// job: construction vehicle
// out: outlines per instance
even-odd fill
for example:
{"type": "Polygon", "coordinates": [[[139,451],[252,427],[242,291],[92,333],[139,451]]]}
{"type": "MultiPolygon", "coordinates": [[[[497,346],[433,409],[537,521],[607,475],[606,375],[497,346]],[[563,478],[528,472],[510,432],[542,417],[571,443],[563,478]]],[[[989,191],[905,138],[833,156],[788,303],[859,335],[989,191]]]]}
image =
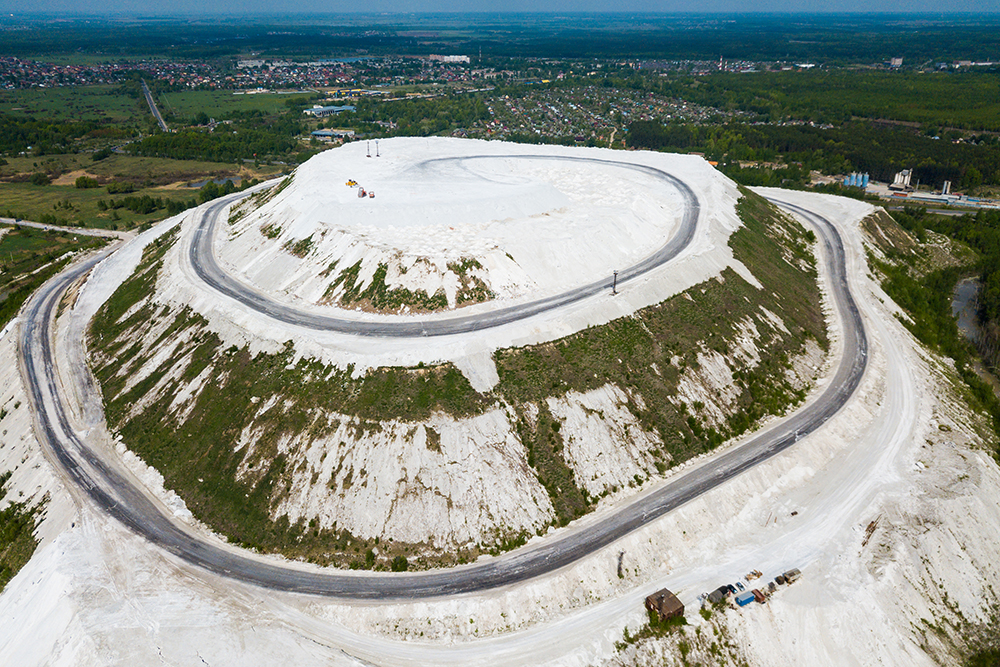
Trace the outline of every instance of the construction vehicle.
{"type": "Polygon", "coordinates": [[[354,187],[358,185],[357,181],[356,181],[352,179],[346,182],[345,185],[349,187],[354,187]]]}

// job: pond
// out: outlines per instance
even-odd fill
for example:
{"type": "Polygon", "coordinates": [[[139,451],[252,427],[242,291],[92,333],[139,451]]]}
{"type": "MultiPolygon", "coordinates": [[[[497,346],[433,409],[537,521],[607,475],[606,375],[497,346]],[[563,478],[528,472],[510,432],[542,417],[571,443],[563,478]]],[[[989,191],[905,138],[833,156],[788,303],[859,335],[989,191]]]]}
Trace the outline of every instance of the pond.
{"type": "Polygon", "coordinates": [[[967,278],[957,284],[953,293],[951,308],[953,317],[957,318],[958,327],[963,336],[972,342],[977,343],[980,337],[980,329],[977,316],[978,296],[980,289],[980,284],[977,278],[967,278]]]}

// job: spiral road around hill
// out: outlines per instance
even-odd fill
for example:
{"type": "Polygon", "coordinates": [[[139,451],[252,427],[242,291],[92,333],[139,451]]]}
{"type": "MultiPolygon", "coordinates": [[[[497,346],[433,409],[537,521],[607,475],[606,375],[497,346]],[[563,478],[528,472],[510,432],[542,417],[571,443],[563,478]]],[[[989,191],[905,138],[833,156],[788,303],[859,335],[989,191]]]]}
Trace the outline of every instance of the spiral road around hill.
{"type": "MultiPolygon", "coordinates": [[[[868,345],[864,326],[847,282],[844,246],[834,224],[817,212],[774,200],[777,205],[806,219],[816,230],[824,247],[834,306],[842,325],[844,352],[824,392],[778,425],[611,511],[592,523],[486,561],[446,570],[391,574],[356,573],[288,565],[220,545],[177,523],[139,487],[76,432],[69,416],[69,394],[60,382],[54,346],[55,319],[65,292],[108,256],[108,251],[76,264],[43,286],[25,307],[19,342],[22,371],[37,420],[39,440],[67,477],[103,511],[148,540],[192,565],[216,574],[274,590],[345,599],[392,600],[442,597],[487,590],[536,578],[576,562],[792,446],[797,440],[825,424],[848,400],[860,383],[867,365],[868,345]]],[[[222,272],[212,253],[212,232],[220,213],[233,198],[207,205],[188,255],[200,277],[217,290],[262,313],[286,322],[368,336],[395,337],[435,336],[480,330],[536,315],[610,289],[610,281],[600,281],[551,298],[483,314],[409,322],[374,322],[324,317],[271,302],[222,272]]],[[[649,167],[617,163],[621,167],[656,171],[686,199],[680,227],[663,248],[619,276],[626,281],[667,263],[689,245],[699,222],[699,204],[692,190],[675,176],[649,167]]]]}

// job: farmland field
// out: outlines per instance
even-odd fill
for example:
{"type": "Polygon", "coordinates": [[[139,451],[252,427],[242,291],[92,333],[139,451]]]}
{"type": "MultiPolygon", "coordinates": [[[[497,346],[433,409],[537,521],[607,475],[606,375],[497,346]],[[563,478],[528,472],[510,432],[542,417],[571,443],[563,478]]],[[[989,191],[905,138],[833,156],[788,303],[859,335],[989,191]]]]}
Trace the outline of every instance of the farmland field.
{"type": "Polygon", "coordinates": [[[236,95],[232,90],[199,90],[197,91],[169,92],[158,95],[158,101],[164,113],[171,114],[182,122],[186,122],[198,112],[204,112],[213,118],[224,119],[236,112],[251,111],[260,111],[266,114],[280,113],[287,110],[286,102],[291,99],[299,100],[309,97],[310,93],[277,94],[269,93],[236,95]]]}

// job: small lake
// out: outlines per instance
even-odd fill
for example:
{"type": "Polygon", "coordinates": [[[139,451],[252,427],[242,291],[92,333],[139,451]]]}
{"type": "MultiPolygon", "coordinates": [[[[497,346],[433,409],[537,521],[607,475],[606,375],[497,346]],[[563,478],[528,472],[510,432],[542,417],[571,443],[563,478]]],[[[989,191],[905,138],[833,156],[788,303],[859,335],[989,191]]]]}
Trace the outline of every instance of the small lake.
{"type": "Polygon", "coordinates": [[[980,284],[977,278],[967,278],[958,283],[953,293],[951,308],[953,317],[957,318],[958,329],[969,340],[975,344],[980,338],[980,330],[977,317],[978,299],[980,284]]]}

